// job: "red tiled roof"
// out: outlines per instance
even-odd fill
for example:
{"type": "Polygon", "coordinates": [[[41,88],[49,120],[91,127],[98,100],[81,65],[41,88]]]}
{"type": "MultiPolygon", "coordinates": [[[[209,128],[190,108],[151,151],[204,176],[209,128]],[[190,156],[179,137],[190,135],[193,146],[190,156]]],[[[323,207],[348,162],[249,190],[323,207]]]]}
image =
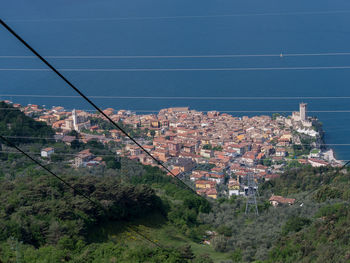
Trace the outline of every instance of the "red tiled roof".
{"type": "Polygon", "coordinates": [[[196,182],[196,186],[198,184],[205,184],[216,185],[216,182],[214,181],[203,180],[199,180],[196,182]]]}
{"type": "Polygon", "coordinates": [[[42,149],[42,151],[44,151],[48,152],[54,150],[52,147],[50,147],[42,149]]]}
{"type": "Polygon", "coordinates": [[[275,201],[279,203],[286,204],[294,204],[295,200],[296,199],[290,198],[285,198],[281,196],[273,195],[272,195],[269,200],[270,201],[275,201]]]}

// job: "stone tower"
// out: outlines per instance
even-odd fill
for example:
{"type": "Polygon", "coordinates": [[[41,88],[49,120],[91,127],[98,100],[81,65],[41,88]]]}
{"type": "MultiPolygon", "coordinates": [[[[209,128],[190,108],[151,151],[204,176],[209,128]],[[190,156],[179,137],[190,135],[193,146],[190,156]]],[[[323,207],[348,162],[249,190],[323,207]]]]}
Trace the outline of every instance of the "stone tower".
{"type": "Polygon", "coordinates": [[[306,121],[307,115],[307,103],[300,103],[300,110],[299,112],[300,116],[300,120],[302,121],[306,121]]]}
{"type": "Polygon", "coordinates": [[[78,130],[78,125],[77,125],[78,123],[77,114],[75,109],[74,108],[72,112],[73,126],[74,130],[78,131],[76,130],[78,130]]]}

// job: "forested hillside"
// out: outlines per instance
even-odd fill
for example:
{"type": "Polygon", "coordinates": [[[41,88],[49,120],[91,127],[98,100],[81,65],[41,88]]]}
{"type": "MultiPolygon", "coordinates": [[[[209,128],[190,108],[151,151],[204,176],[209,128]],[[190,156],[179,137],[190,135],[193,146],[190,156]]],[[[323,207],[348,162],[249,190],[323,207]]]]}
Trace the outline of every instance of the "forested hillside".
{"type": "Polygon", "coordinates": [[[201,240],[207,227],[198,220],[198,213],[210,211],[209,203],[181,187],[172,179],[164,175],[158,168],[144,167],[135,162],[123,159],[120,169],[74,169],[59,163],[52,163],[47,166],[78,189],[102,205],[102,209],[85,199],[41,169],[33,165],[20,155],[2,153],[1,160],[2,170],[0,180],[0,261],[5,262],[15,262],[19,257],[24,262],[101,262],[105,260],[115,262],[144,262],[146,257],[151,262],[195,262],[196,257],[201,260],[197,262],[212,262],[209,256],[205,256],[206,249],[199,246],[195,252],[187,244],[195,244],[201,240]],[[142,229],[142,234],[167,249],[159,249],[132,230],[142,229]],[[157,235],[161,235],[162,241],[158,240],[157,235]]]}
{"type": "Polygon", "coordinates": [[[349,197],[350,173],[348,169],[302,167],[298,169],[294,168],[284,173],[281,177],[264,183],[260,185],[259,208],[259,216],[244,215],[246,198],[238,197],[228,199],[219,199],[218,203],[214,205],[211,212],[207,214],[200,214],[200,219],[207,224],[211,225],[217,229],[219,235],[214,238],[212,243],[215,249],[224,253],[228,253],[230,258],[234,262],[347,262],[349,248],[348,233],[350,221],[349,212],[349,197]],[[296,202],[292,205],[281,205],[273,208],[268,201],[272,194],[295,198],[296,202]],[[323,251],[327,252],[329,260],[325,261],[323,251]]]}
{"type": "Polygon", "coordinates": [[[94,202],[90,202],[7,145],[2,141],[3,149],[0,155],[0,262],[144,262],[146,258],[151,262],[183,262],[199,260],[211,262],[210,256],[201,256],[203,249],[194,253],[188,244],[201,239],[204,231],[197,219],[198,213],[210,211],[210,204],[205,200],[184,189],[175,181],[157,168],[147,167],[127,159],[116,159],[108,146],[92,141],[87,144],[77,143],[70,147],[62,143],[48,140],[28,140],[12,137],[37,137],[52,138],[54,131],[44,123],[38,122],[2,102],[0,132],[32,155],[44,147],[51,146],[55,148],[55,153],[49,160],[33,155],[49,168],[85,195],[90,197],[94,202]],[[159,243],[162,249],[151,244],[160,242],[145,233],[137,234],[137,220],[152,230],[157,228],[167,226],[167,230],[178,229],[176,235],[180,241],[176,245],[159,243]],[[76,152],[88,148],[95,154],[104,156],[107,166],[75,169],[70,166],[69,161],[76,152]]]}
{"type": "MultiPolygon", "coordinates": [[[[54,132],[51,127],[47,126],[46,123],[42,122],[35,121],[31,118],[26,116],[19,110],[13,107],[6,103],[0,101],[0,134],[4,136],[29,137],[34,137],[49,138],[53,136],[54,132]]],[[[32,139],[22,138],[12,138],[11,142],[22,143],[31,143],[35,141],[32,139]]],[[[42,142],[46,142],[46,140],[42,140],[42,142]]]]}
{"type": "MultiPolygon", "coordinates": [[[[350,209],[349,204],[350,190],[350,175],[349,170],[344,169],[340,171],[336,169],[322,168],[317,169],[310,168],[299,171],[291,171],[285,174],[280,178],[264,186],[268,189],[277,193],[299,193],[309,189],[308,195],[313,202],[321,206],[314,214],[301,214],[300,217],[291,217],[285,224],[281,235],[275,243],[274,247],[270,253],[269,258],[266,262],[349,262],[350,258],[350,209]]],[[[307,204],[299,202],[299,206],[307,204]]]]}
{"type": "MultiPolygon", "coordinates": [[[[84,176],[63,176],[71,185],[101,204],[103,208],[98,207],[59,182],[54,178],[50,178],[43,172],[35,171],[35,173],[12,180],[2,179],[0,186],[0,201],[2,205],[0,217],[0,259],[6,262],[14,262],[16,255],[15,250],[20,251],[20,258],[27,262],[81,262],[81,260],[92,262],[114,258],[119,259],[115,262],[132,262],[131,257],[137,262],[142,262],[144,258],[150,257],[151,262],[161,262],[161,259],[173,258],[181,263],[182,257],[180,252],[171,248],[165,251],[155,248],[129,229],[120,227],[119,232],[127,232],[140,241],[145,248],[144,250],[129,249],[122,239],[112,243],[107,241],[100,243],[91,238],[92,230],[100,232],[104,224],[132,222],[138,218],[144,218],[151,214],[165,219],[170,207],[163,202],[150,187],[143,185],[134,185],[123,183],[115,177],[100,177],[88,175],[84,176]],[[20,248],[17,243],[20,239],[20,248]],[[15,245],[16,249],[11,249],[15,245]]],[[[180,215],[169,216],[174,220],[180,220],[180,215]]],[[[182,213],[186,213],[187,207],[182,207],[182,213]]],[[[195,221],[195,212],[192,217],[195,221]]],[[[179,226],[186,227],[180,223],[179,226]]]]}

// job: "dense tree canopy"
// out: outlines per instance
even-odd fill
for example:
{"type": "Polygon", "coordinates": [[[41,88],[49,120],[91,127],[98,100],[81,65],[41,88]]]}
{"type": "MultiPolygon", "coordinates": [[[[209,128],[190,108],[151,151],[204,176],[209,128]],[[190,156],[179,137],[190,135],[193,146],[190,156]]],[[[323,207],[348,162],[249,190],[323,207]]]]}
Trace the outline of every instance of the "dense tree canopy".
{"type": "MultiPolygon", "coordinates": [[[[35,121],[31,118],[23,114],[20,110],[16,109],[9,105],[5,103],[0,101],[0,108],[2,109],[0,112],[0,134],[4,136],[32,137],[53,138],[54,132],[51,127],[47,126],[46,123],[42,122],[35,121]]],[[[36,140],[25,138],[16,138],[11,140],[12,142],[19,143],[31,143],[36,141],[36,140]]],[[[42,140],[43,143],[47,140],[42,140]]]]}
{"type": "Polygon", "coordinates": [[[132,219],[148,213],[156,211],[164,213],[160,198],[156,196],[151,188],[144,186],[123,185],[113,177],[102,178],[89,176],[81,177],[69,177],[65,178],[70,184],[100,203],[103,208],[97,206],[56,180],[46,176],[40,176],[32,177],[26,176],[12,180],[3,180],[0,185],[0,201],[2,205],[0,212],[0,240],[5,240],[11,236],[26,243],[38,247],[45,244],[56,244],[62,237],[67,236],[73,239],[85,238],[89,227],[104,220],[113,220],[132,219]]]}

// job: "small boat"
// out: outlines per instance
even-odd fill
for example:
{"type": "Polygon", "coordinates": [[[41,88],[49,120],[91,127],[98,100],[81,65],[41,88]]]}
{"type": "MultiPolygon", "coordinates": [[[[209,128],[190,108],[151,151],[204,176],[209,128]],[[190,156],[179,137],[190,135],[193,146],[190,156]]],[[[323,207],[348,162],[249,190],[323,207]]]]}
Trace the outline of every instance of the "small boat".
{"type": "Polygon", "coordinates": [[[283,56],[283,54],[281,52],[280,55],[281,59],[283,56]]]}

